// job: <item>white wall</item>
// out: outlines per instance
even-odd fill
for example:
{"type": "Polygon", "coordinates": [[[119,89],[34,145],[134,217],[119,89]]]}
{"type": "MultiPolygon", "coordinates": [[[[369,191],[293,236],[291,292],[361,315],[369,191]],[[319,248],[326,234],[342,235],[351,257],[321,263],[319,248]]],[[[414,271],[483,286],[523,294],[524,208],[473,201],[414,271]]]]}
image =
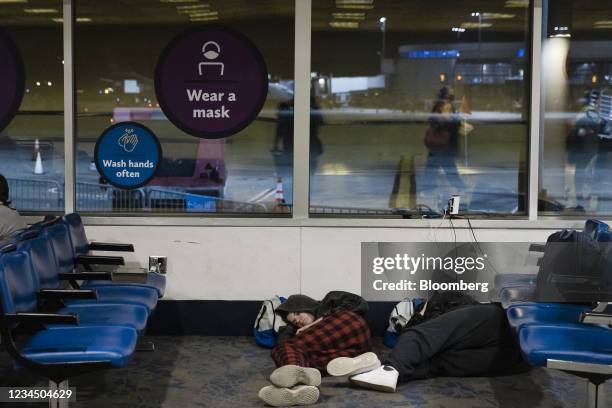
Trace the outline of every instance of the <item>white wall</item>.
{"type": "MultiPolygon", "coordinates": [[[[361,242],[414,242],[453,241],[453,235],[450,229],[439,228],[435,230],[426,228],[342,227],[289,226],[285,227],[203,226],[87,226],[87,234],[90,240],[113,242],[129,242],[135,244],[136,252],[125,257],[127,261],[147,265],[149,255],[167,255],[168,263],[166,299],[185,300],[259,300],[275,294],[286,295],[300,292],[319,299],[330,290],[344,290],[360,293],[361,271],[361,242]]],[[[479,242],[544,242],[549,234],[559,229],[479,229],[475,231],[479,242]]],[[[458,241],[471,241],[472,237],[468,229],[456,230],[458,241]]],[[[439,226],[440,220],[434,220],[431,225],[439,226]]]]}

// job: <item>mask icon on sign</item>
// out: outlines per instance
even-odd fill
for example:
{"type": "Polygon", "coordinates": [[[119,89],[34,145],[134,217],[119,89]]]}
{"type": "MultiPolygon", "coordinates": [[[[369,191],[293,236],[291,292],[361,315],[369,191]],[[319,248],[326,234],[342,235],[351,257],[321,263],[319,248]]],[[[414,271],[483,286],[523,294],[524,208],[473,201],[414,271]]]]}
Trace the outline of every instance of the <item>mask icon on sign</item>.
{"type": "Polygon", "coordinates": [[[224,76],[224,63],[215,61],[220,55],[221,49],[220,45],[216,42],[212,41],[208,41],[203,45],[202,50],[203,55],[206,60],[198,64],[198,72],[200,76],[204,75],[204,71],[206,67],[215,67],[219,68],[220,76],[224,76]]]}
{"type": "Polygon", "coordinates": [[[138,143],[138,138],[136,134],[133,129],[127,129],[123,135],[118,139],[118,143],[127,153],[133,152],[135,148],[138,143]]]}

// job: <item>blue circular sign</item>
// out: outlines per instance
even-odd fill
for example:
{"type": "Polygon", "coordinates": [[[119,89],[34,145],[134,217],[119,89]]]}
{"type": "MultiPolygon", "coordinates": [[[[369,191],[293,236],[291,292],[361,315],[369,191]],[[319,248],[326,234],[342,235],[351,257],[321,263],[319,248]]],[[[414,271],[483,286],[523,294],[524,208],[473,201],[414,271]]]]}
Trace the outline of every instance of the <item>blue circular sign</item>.
{"type": "Polygon", "coordinates": [[[94,154],[94,161],[99,172],[110,185],[125,189],[135,189],[147,184],[154,176],[162,160],[162,153],[161,146],[157,138],[151,130],[137,122],[122,122],[106,129],[96,142],[94,154]]]}

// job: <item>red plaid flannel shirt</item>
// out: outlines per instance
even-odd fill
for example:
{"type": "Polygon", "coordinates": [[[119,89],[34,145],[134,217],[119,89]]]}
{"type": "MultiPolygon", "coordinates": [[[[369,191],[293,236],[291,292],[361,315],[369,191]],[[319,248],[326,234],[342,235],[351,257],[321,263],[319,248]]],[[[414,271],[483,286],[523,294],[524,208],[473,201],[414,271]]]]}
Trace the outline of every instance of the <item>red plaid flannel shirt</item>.
{"type": "Polygon", "coordinates": [[[327,363],[336,357],[353,357],[371,351],[371,335],[368,325],[362,317],[350,311],[340,310],[324,316],[320,322],[299,333],[293,338],[277,345],[272,351],[272,357],[278,367],[289,364],[293,364],[305,367],[313,367],[325,372],[327,363]]]}

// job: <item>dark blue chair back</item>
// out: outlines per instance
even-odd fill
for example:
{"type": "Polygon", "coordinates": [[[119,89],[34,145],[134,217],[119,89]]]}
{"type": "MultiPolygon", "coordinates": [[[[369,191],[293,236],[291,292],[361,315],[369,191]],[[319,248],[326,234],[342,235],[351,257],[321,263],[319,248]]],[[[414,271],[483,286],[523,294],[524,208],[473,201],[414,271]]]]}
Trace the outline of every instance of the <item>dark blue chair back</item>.
{"type": "Polygon", "coordinates": [[[70,236],[75,256],[88,254],[89,248],[89,242],[86,235],[82,220],[79,214],[75,213],[71,213],[64,216],[62,222],[67,226],[70,236]]]}
{"type": "Polygon", "coordinates": [[[34,312],[37,308],[37,298],[38,286],[32,270],[31,263],[27,253],[20,251],[13,250],[13,251],[0,254],[0,295],[2,302],[2,307],[5,314],[12,314],[20,312],[34,312]]]}
{"type": "Polygon", "coordinates": [[[51,225],[43,229],[43,235],[50,243],[52,247],[59,273],[72,273],[74,270],[74,256],[73,249],[69,234],[68,227],[62,221],[51,225]]]}
{"type": "Polygon", "coordinates": [[[52,246],[46,236],[39,230],[34,230],[21,234],[18,241],[16,242],[18,249],[29,254],[33,270],[38,282],[40,288],[55,288],[60,286],[60,281],[58,275],[58,267],[52,246]]]}

